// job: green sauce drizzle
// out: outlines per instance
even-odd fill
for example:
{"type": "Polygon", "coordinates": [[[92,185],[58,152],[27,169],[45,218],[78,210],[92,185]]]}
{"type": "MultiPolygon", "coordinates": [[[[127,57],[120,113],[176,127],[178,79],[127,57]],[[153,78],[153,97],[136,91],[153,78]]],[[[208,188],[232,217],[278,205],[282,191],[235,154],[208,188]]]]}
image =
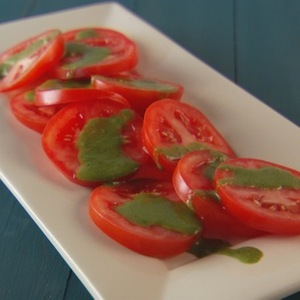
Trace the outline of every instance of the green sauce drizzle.
{"type": "Polygon", "coordinates": [[[201,223],[194,213],[182,202],[174,202],[160,196],[154,195],[150,193],[141,193],[134,196],[133,200],[116,207],[117,212],[131,222],[143,227],[158,226],[170,230],[186,234],[194,234],[200,231],[202,227],[201,223]]]}
{"type": "Polygon", "coordinates": [[[64,69],[70,70],[70,79],[72,76],[72,70],[83,67],[89,66],[102,61],[108,57],[111,53],[110,49],[105,47],[93,47],[82,43],[70,42],[66,44],[66,52],[64,58],[67,62],[63,66],[64,69]],[[74,60],[75,56],[77,59],[74,60]],[[70,62],[67,61],[70,60],[70,62]]]}
{"type": "Polygon", "coordinates": [[[246,246],[245,247],[241,247],[236,249],[233,249],[229,247],[225,248],[221,248],[221,249],[216,252],[236,259],[244,263],[251,264],[257,263],[263,256],[263,252],[258,249],[254,247],[246,246]]]}
{"type": "Polygon", "coordinates": [[[157,81],[149,79],[142,79],[122,78],[111,78],[100,76],[96,76],[96,78],[103,79],[103,80],[113,82],[132,87],[140,89],[153,90],[162,92],[167,93],[176,91],[176,87],[170,84],[157,81]]]}
{"type": "Polygon", "coordinates": [[[28,91],[24,94],[24,98],[27,102],[32,103],[34,103],[35,97],[35,92],[34,90],[30,90],[28,91]]]}
{"type": "MultiPolygon", "coordinates": [[[[178,144],[173,145],[170,147],[157,147],[154,151],[154,153],[155,157],[159,157],[161,155],[165,156],[168,160],[174,161],[178,160],[182,157],[189,152],[200,150],[210,150],[213,156],[215,156],[216,164],[216,165],[213,165],[207,169],[206,174],[207,178],[213,178],[213,174],[215,169],[217,164],[225,160],[228,156],[218,151],[212,150],[207,144],[199,142],[194,142],[186,145],[178,144]]],[[[162,167],[158,165],[159,169],[160,168],[162,167]]],[[[158,161],[158,158],[154,160],[158,161]]]]}
{"type": "MultiPolygon", "coordinates": [[[[194,193],[194,195],[196,195],[207,201],[214,201],[218,203],[220,203],[220,199],[218,193],[214,190],[196,190],[194,193]]],[[[192,196],[193,198],[193,195],[192,196]]],[[[191,200],[192,202],[192,199],[191,200]]]]}
{"type": "Polygon", "coordinates": [[[191,254],[192,254],[198,258],[202,258],[211,254],[215,253],[221,249],[229,247],[231,245],[227,242],[219,239],[206,239],[202,238],[204,239],[200,239],[187,251],[191,254]]]}
{"type": "Polygon", "coordinates": [[[79,40],[91,38],[96,37],[100,36],[99,35],[97,31],[93,29],[88,29],[80,31],[76,34],[75,39],[75,40],[79,40]]]}
{"type": "Polygon", "coordinates": [[[218,182],[219,185],[224,185],[228,184],[232,185],[258,187],[264,189],[272,189],[285,188],[300,189],[300,179],[298,178],[288,171],[279,168],[273,167],[263,167],[259,169],[247,169],[240,167],[235,167],[228,165],[223,165],[219,168],[232,172],[232,176],[228,178],[220,179],[218,182]]]}
{"type": "Polygon", "coordinates": [[[155,150],[155,156],[163,155],[167,157],[170,160],[177,160],[181,158],[181,157],[189,152],[199,150],[206,150],[210,148],[206,145],[207,144],[197,142],[193,142],[193,143],[186,145],[177,144],[170,147],[157,147],[155,150]]]}
{"type": "Polygon", "coordinates": [[[173,86],[166,83],[163,83],[152,80],[143,79],[139,79],[137,80],[127,80],[126,82],[122,81],[125,83],[133,87],[142,89],[153,90],[164,92],[172,92],[176,90],[177,89],[173,86]]]}
{"type": "Polygon", "coordinates": [[[82,79],[78,80],[73,79],[65,80],[51,79],[42,83],[38,88],[40,90],[46,90],[72,88],[89,88],[91,87],[90,80],[86,80],[82,79]]]}
{"type": "Polygon", "coordinates": [[[212,182],[213,181],[216,168],[218,167],[221,162],[225,161],[228,157],[227,155],[220,152],[211,150],[210,153],[211,153],[214,160],[210,162],[208,162],[204,170],[204,176],[212,182]]]}
{"type": "Polygon", "coordinates": [[[225,241],[217,239],[200,239],[190,248],[188,252],[198,258],[204,257],[214,253],[228,256],[236,259],[243,263],[252,264],[259,262],[263,256],[263,252],[254,247],[247,246],[235,249],[232,249],[230,244],[225,241]]]}
{"type": "Polygon", "coordinates": [[[133,118],[134,114],[132,110],[128,109],[124,109],[117,114],[110,117],[104,117],[91,119],[84,127],[80,133],[77,142],[77,147],[79,151],[78,158],[81,164],[77,171],[76,175],[78,179],[89,181],[111,181],[123,177],[136,171],[139,166],[138,163],[124,155],[121,148],[126,141],[122,135],[121,131],[124,125],[133,118]]]}

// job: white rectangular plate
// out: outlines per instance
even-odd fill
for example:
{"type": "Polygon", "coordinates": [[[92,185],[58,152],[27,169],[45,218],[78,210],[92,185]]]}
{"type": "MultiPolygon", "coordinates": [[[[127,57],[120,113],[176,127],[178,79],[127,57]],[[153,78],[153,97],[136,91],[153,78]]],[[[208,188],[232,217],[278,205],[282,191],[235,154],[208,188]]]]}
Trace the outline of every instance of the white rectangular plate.
{"type": "MultiPolygon", "coordinates": [[[[44,155],[40,143],[40,136],[20,125],[12,116],[9,110],[7,99],[0,99],[0,172],[1,178],[64,258],[93,296],[98,299],[146,300],[161,299],[169,300],[184,299],[277,299],[300,289],[300,237],[264,237],[245,242],[240,245],[254,246],[263,251],[264,256],[260,263],[252,265],[244,264],[226,256],[212,255],[206,258],[192,261],[190,255],[183,255],[171,260],[161,260],[145,257],[132,252],[120,246],[108,238],[94,226],[88,216],[87,210],[88,190],[69,182],[61,176],[44,155]]],[[[127,34],[138,43],[141,59],[138,69],[144,74],[181,83],[185,88],[184,100],[200,108],[223,134],[239,155],[265,159],[300,169],[300,129],[197,59],[137,17],[115,3],[104,3],[8,23],[0,25],[0,36],[5,38],[1,39],[0,52],[26,38],[53,27],[65,30],[86,26],[100,26],[114,28],[127,34]]]]}

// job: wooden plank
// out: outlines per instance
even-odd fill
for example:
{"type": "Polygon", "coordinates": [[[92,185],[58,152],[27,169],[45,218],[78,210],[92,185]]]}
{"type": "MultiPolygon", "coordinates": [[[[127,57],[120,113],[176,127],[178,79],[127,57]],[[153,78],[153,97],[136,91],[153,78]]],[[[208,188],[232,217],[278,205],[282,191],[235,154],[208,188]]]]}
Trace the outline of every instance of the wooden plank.
{"type": "Polygon", "coordinates": [[[233,0],[228,0],[220,1],[216,0],[178,1],[159,0],[145,1],[140,0],[136,2],[135,10],[138,14],[192,53],[229,78],[234,79],[234,70],[233,16],[233,0]]]}
{"type": "Polygon", "coordinates": [[[289,1],[273,0],[274,1],[246,0],[236,1],[236,39],[237,61],[237,83],[272,107],[300,126],[300,91],[299,87],[300,77],[300,41],[299,37],[300,23],[300,2],[296,0],[289,1]]]}
{"type": "MultiPolygon", "coordinates": [[[[251,1],[243,0],[236,1],[235,12],[236,44],[236,53],[237,83],[292,121],[300,126],[300,92],[299,88],[300,76],[300,42],[299,38],[300,22],[300,2],[296,0],[290,1],[283,1],[277,0],[267,1],[253,0],[251,1]]],[[[300,298],[300,291],[283,299],[287,300],[295,300],[300,298]]]]}
{"type": "MultiPolygon", "coordinates": [[[[95,3],[107,2],[109,1],[103,0],[67,0],[63,1],[59,0],[36,0],[32,6],[32,8],[30,12],[30,15],[34,15],[46,13],[51,12],[53,12],[64,9],[72,8],[95,3]]],[[[135,2],[135,0],[122,0],[118,2],[129,8],[132,8],[135,2]]]]}
{"type": "Polygon", "coordinates": [[[10,1],[4,1],[0,4],[1,8],[0,15],[0,23],[2,22],[6,22],[15,19],[17,19],[25,17],[30,9],[32,1],[28,0],[22,0],[24,1],[16,0],[8,0],[10,1]]]}
{"type": "Polygon", "coordinates": [[[84,286],[79,280],[77,276],[72,272],[71,271],[70,275],[66,288],[65,294],[63,300],[72,300],[76,299],[85,300],[92,300],[92,298],[91,296],[84,286]]]}
{"type": "Polygon", "coordinates": [[[65,291],[65,287],[69,273],[69,268],[60,256],[41,232],[36,225],[21,206],[1,182],[0,187],[0,258],[0,299],[62,299],[65,291]]]}

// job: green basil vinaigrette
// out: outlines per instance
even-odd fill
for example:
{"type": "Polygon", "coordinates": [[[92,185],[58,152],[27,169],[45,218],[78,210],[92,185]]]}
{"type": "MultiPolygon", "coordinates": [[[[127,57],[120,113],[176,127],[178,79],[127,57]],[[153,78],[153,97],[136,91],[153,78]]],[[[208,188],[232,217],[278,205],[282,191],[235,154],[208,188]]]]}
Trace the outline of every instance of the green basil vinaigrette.
{"type": "MultiPolygon", "coordinates": [[[[198,196],[208,201],[214,201],[218,203],[220,203],[220,199],[216,191],[214,190],[196,190],[194,193],[194,195],[198,196]]],[[[191,200],[192,202],[192,199],[191,200]]]]}
{"type": "Polygon", "coordinates": [[[123,177],[136,171],[139,166],[137,162],[124,155],[121,148],[125,141],[125,140],[121,132],[124,125],[133,118],[134,112],[129,109],[124,109],[117,114],[110,117],[105,117],[93,118],[87,122],[80,133],[77,142],[77,147],[79,151],[78,157],[80,164],[76,175],[78,179],[89,181],[111,181],[123,177]]]}
{"type": "Polygon", "coordinates": [[[205,178],[209,179],[211,182],[213,181],[216,168],[218,167],[221,162],[225,161],[228,157],[227,155],[220,152],[211,150],[210,152],[212,156],[213,160],[212,161],[207,163],[203,173],[205,177],[205,178]]]}
{"type": "Polygon", "coordinates": [[[209,150],[209,148],[206,144],[197,142],[194,142],[187,145],[176,144],[170,147],[159,147],[155,149],[155,152],[157,156],[161,154],[165,155],[168,159],[172,160],[176,160],[181,158],[181,157],[189,152],[199,150],[209,150]]]}
{"type": "Polygon", "coordinates": [[[173,92],[177,89],[173,85],[153,80],[147,79],[133,78],[135,79],[129,78],[111,78],[100,76],[95,77],[107,81],[114,82],[117,84],[120,84],[140,89],[149,90],[153,90],[167,93],[172,92],[173,92]]]}
{"type": "MultiPolygon", "coordinates": [[[[177,160],[181,158],[181,157],[189,152],[193,151],[202,150],[210,150],[212,155],[215,159],[216,163],[217,164],[223,161],[227,158],[227,155],[218,151],[214,150],[207,145],[207,144],[199,142],[193,142],[191,143],[186,145],[178,144],[174,144],[173,146],[169,147],[157,147],[155,150],[155,155],[158,156],[162,154],[171,160],[177,160]]],[[[212,177],[212,173],[211,175],[212,170],[208,170],[207,173],[208,176],[212,177]]]]}
{"type": "Polygon", "coordinates": [[[108,57],[111,53],[110,49],[105,47],[96,47],[90,46],[86,44],[77,42],[70,42],[66,44],[66,52],[64,58],[66,61],[62,68],[70,70],[69,78],[73,77],[72,76],[72,72],[70,71],[80,68],[88,66],[93,65],[102,61],[108,57]],[[78,59],[74,60],[74,58],[75,57],[78,59]],[[70,62],[67,61],[70,59],[70,62]]]}
{"type": "Polygon", "coordinates": [[[121,215],[134,224],[144,227],[159,226],[168,230],[171,230],[185,234],[195,234],[201,230],[201,223],[194,213],[182,202],[177,202],[171,201],[161,196],[154,195],[150,193],[141,193],[134,196],[132,200],[125,203],[117,207],[116,206],[116,211],[121,215]]]}
{"type": "Polygon", "coordinates": [[[223,185],[227,184],[241,186],[249,186],[256,187],[264,189],[272,189],[285,188],[300,189],[300,179],[295,176],[291,173],[289,171],[274,167],[269,166],[256,169],[247,169],[240,167],[235,167],[227,165],[220,166],[221,169],[227,170],[232,172],[232,176],[228,178],[220,179],[218,182],[219,185],[223,185]]]}
{"type": "Polygon", "coordinates": [[[40,90],[48,90],[57,89],[55,90],[70,88],[91,88],[90,80],[82,79],[75,80],[75,79],[64,80],[54,79],[49,79],[41,84],[38,88],[40,90]]]}
{"type": "Polygon", "coordinates": [[[95,30],[91,28],[91,29],[82,30],[77,33],[75,37],[75,40],[79,40],[86,39],[90,38],[99,37],[99,33],[95,30]]]}
{"type": "Polygon", "coordinates": [[[31,90],[27,91],[24,95],[24,99],[28,102],[32,104],[34,103],[35,97],[35,92],[34,90],[31,90]]]}
{"type": "Polygon", "coordinates": [[[236,259],[243,263],[252,264],[259,262],[263,256],[263,252],[256,248],[255,247],[247,246],[242,247],[233,249],[229,243],[225,241],[217,239],[201,239],[191,247],[188,252],[198,258],[202,258],[211,254],[219,254],[228,256],[236,259]]]}

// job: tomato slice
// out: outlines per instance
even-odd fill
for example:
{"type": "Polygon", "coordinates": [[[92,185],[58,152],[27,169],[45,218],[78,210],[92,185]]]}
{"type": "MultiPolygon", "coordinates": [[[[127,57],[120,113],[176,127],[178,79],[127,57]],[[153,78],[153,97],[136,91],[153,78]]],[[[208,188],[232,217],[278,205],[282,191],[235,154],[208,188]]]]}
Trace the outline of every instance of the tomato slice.
{"type": "Polygon", "coordinates": [[[194,213],[186,206],[181,201],[176,194],[171,183],[162,181],[149,180],[137,180],[117,185],[97,187],[91,194],[89,204],[89,212],[91,217],[94,222],[103,232],[116,241],[126,247],[141,254],[154,257],[166,257],[180,254],[188,250],[198,238],[201,232],[201,223],[194,213]]]}
{"type": "Polygon", "coordinates": [[[217,166],[222,162],[229,158],[227,155],[220,152],[208,150],[200,150],[187,153],[181,158],[178,163],[173,174],[173,183],[175,190],[183,202],[196,212],[199,217],[203,220],[203,236],[211,238],[217,238],[226,239],[249,238],[259,236],[263,233],[243,224],[229,214],[221,203],[213,185],[214,172],[217,166]]]}
{"type": "Polygon", "coordinates": [[[104,182],[116,180],[134,174],[142,163],[149,158],[144,151],[140,136],[142,121],[140,117],[132,110],[125,105],[107,98],[100,101],[92,101],[69,104],[57,113],[48,123],[42,135],[42,142],[44,150],[50,159],[67,178],[78,184],[94,186],[104,182]]]}
{"type": "Polygon", "coordinates": [[[44,106],[62,104],[84,101],[94,100],[98,99],[109,98],[115,101],[122,103],[127,106],[129,106],[128,101],[123,97],[116,93],[109,91],[105,90],[101,90],[93,88],[90,83],[90,79],[75,79],[65,80],[53,79],[49,79],[38,86],[35,90],[35,98],[34,103],[38,106],[44,106]]]}
{"type": "Polygon", "coordinates": [[[234,152],[221,135],[205,115],[196,108],[182,102],[176,101],[172,99],[164,99],[152,103],[147,109],[144,116],[143,137],[143,141],[146,149],[149,154],[158,165],[168,170],[173,171],[179,159],[185,154],[193,150],[210,149],[219,151],[229,155],[234,155],[234,152]]]}
{"type": "Polygon", "coordinates": [[[103,90],[107,90],[118,93],[126,98],[130,103],[133,109],[137,110],[142,116],[149,105],[155,101],[167,98],[178,100],[180,99],[183,93],[183,87],[180,85],[172,82],[138,76],[127,76],[121,75],[110,77],[97,75],[92,77],[92,86],[99,89],[103,90]]]}
{"type": "Polygon", "coordinates": [[[245,224],[254,228],[275,234],[284,235],[293,235],[300,234],[300,172],[274,163],[257,159],[245,158],[236,158],[225,161],[217,167],[215,175],[215,186],[223,204],[231,214],[245,224]]]}
{"type": "Polygon", "coordinates": [[[53,76],[60,79],[83,78],[98,74],[103,74],[107,75],[114,74],[132,69],[137,65],[138,59],[138,54],[137,45],[125,35],[113,30],[102,28],[83,28],[64,33],[66,51],[64,56],[58,65],[53,70],[53,76]]]}
{"type": "Polygon", "coordinates": [[[63,107],[59,105],[50,107],[37,107],[34,103],[34,90],[28,90],[30,91],[23,92],[17,95],[13,96],[10,100],[10,107],[11,111],[18,121],[19,121],[25,126],[39,133],[42,133],[46,125],[52,116],[53,116],[63,107]]]}
{"type": "Polygon", "coordinates": [[[24,85],[26,85],[36,80],[48,71],[55,65],[56,65],[61,58],[64,52],[64,42],[60,30],[50,30],[24,41],[17,45],[9,49],[0,55],[0,91],[7,91],[18,88],[24,85]]]}
{"type": "Polygon", "coordinates": [[[171,182],[172,180],[172,173],[162,169],[158,168],[154,161],[150,158],[146,161],[146,162],[142,164],[138,170],[132,177],[132,178],[137,179],[141,179],[146,178],[167,181],[171,182]]]}

